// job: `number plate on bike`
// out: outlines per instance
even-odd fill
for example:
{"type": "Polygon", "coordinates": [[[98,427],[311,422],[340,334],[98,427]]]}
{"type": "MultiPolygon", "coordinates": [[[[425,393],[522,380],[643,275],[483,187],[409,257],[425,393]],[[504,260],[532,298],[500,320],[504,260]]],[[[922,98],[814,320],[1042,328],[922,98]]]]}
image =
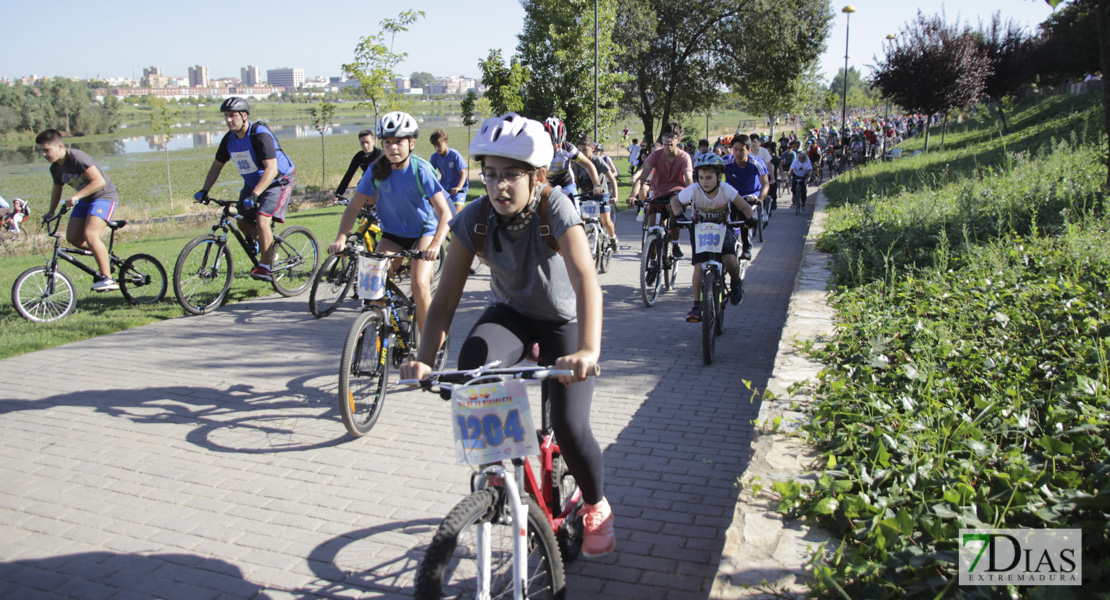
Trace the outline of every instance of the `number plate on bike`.
{"type": "Polygon", "coordinates": [[[598,219],[600,212],[600,204],[595,201],[589,201],[581,203],[581,215],[583,219],[598,219]]]}
{"type": "Polygon", "coordinates": [[[699,253],[709,252],[714,253],[721,253],[725,239],[726,225],[715,223],[697,223],[695,227],[696,252],[699,253]]]}
{"type": "Polygon", "coordinates": [[[382,298],[385,293],[385,286],[388,275],[388,259],[359,256],[359,269],[358,286],[359,298],[367,300],[374,300],[382,298]]]}
{"type": "Polygon", "coordinates": [[[524,382],[519,381],[485,383],[454,388],[452,392],[452,410],[456,457],[459,464],[479,465],[537,454],[539,449],[524,382]]]}

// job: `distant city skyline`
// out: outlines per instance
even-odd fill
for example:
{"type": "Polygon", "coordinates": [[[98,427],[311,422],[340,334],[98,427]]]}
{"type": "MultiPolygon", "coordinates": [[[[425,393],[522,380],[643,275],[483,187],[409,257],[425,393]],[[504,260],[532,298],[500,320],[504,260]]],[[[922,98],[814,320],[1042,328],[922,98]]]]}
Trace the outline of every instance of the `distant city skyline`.
{"type": "MultiPolygon", "coordinates": [[[[286,20],[260,19],[248,9],[232,20],[225,2],[197,0],[187,6],[169,3],[137,3],[132,0],[102,0],[93,11],[77,0],[56,0],[50,3],[28,2],[9,3],[5,8],[6,23],[50,23],[60,14],[74,15],[82,30],[107,32],[114,38],[112,43],[91,43],[81,38],[58,37],[55,43],[43,43],[43,34],[35,27],[11,27],[5,33],[5,52],[0,64],[0,77],[12,80],[29,75],[108,79],[119,76],[142,80],[144,67],[157,66],[165,76],[187,78],[190,66],[207,66],[209,79],[239,78],[243,68],[251,64],[263,72],[287,67],[304,69],[305,78],[341,76],[343,63],[353,60],[353,51],[361,36],[376,33],[380,19],[395,17],[401,7],[381,1],[357,6],[342,0],[318,0],[308,7],[294,0],[271,0],[265,14],[286,16],[286,20]]],[[[425,16],[395,38],[395,51],[409,53],[395,71],[403,76],[422,71],[438,76],[481,77],[477,64],[496,48],[507,58],[514,53],[525,14],[518,0],[486,0],[472,6],[444,0],[411,0],[403,8],[425,11],[425,16]]],[[[867,75],[889,34],[895,34],[920,11],[928,16],[945,10],[943,0],[919,0],[911,4],[884,0],[854,0],[849,37],[849,65],[867,75]]],[[[974,27],[997,11],[1032,31],[1052,12],[1045,0],[975,0],[947,13],[948,21],[968,22],[974,27]]],[[[830,5],[835,15],[818,68],[827,83],[844,65],[846,19],[840,3],[830,5]]]]}

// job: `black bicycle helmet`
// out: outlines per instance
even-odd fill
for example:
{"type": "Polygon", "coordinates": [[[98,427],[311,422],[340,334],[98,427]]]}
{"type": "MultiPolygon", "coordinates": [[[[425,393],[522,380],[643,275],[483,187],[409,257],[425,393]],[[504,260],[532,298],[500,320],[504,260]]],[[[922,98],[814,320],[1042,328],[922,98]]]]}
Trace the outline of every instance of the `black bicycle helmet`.
{"type": "Polygon", "coordinates": [[[244,112],[249,114],[250,110],[247,100],[239,97],[230,97],[221,104],[220,112],[244,112]]]}

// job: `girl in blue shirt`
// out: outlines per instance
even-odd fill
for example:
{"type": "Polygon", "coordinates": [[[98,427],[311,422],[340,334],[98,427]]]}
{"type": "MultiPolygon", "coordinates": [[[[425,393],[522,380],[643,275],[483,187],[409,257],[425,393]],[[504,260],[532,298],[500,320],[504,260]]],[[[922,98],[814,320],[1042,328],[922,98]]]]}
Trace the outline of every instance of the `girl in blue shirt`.
{"type": "Polygon", "coordinates": [[[343,214],[336,240],[328,249],[333,254],[344,251],[348,233],[353,227],[364,204],[368,202],[376,208],[383,236],[375,251],[388,254],[415,249],[422,250],[423,260],[412,261],[411,269],[412,289],[418,327],[422,330],[427,309],[431,301],[431,284],[435,261],[446,236],[451,215],[443,189],[429,164],[412,155],[418,131],[417,121],[410,115],[400,111],[384,114],[377,125],[377,134],[384,154],[363,177],[343,214]]]}

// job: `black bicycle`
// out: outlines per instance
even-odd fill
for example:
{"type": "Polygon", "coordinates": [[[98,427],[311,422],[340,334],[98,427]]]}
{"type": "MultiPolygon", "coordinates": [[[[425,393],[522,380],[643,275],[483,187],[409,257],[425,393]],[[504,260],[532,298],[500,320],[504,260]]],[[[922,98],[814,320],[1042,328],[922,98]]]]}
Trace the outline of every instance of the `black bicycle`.
{"type": "MultiPolygon", "coordinates": [[[[695,230],[695,252],[708,252],[709,258],[700,264],[702,275],[700,298],[703,360],[707,366],[713,362],[715,351],[716,338],[723,333],[723,322],[725,309],[728,303],[728,294],[724,279],[725,270],[721,261],[726,229],[744,226],[744,221],[730,221],[726,224],[703,223],[699,224],[686,220],[678,220],[677,225],[695,230]]],[[[739,281],[741,286],[744,279],[749,261],[740,259],[739,281]]]]}
{"type": "MultiPolygon", "coordinates": [[[[175,294],[180,305],[191,314],[200,315],[218,308],[227,296],[234,276],[234,264],[228,242],[228,232],[234,236],[254,266],[259,266],[259,250],[256,241],[247,239],[237,228],[231,226],[232,221],[244,218],[238,214],[237,202],[210,198],[201,203],[211,202],[223,207],[219,220],[212,228],[212,233],[195,238],[184,247],[175,264],[173,280],[175,294]]],[[[309,288],[319,262],[319,245],[311,231],[301,226],[291,226],[273,238],[274,250],[271,270],[273,288],[280,294],[287,297],[299,295],[309,288]]],[[[271,220],[271,229],[277,223],[271,220]]]]}
{"type": "MultiPolygon", "coordinates": [[[[380,275],[362,274],[367,285],[359,288],[363,311],[353,323],[345,340],[340,364],[338,398],[341,417],[348,432],[355,437],[366,435],[374,426],[382,410],[388,389],[388,380],[390,367],[399,367],[407,358],[415,356],[420,342],[420,335],[416,322],[415,303],[395,282],[392,276],[386,275],[383,282],[380,275]]],[[[362,250],[353,253],[378,261],[389,261],[406,258],[417,261],[423,252],[412,250],[389,254],[362,250]]],[[[448,335],[436,355],[432,369],[442,370],[447,359],[449,340],[448,335]]]]}
{"type": "MultiPolygon", "coordinates": [[[[93,256],[90,250],[60,247],[63,235],[57,232],[62,216],[68,211],[64,204],[57,215],[42,221],[49,236],[55,239],[53,252],[46,266],[33,267],[20,274],[12,286],[12,301],[17,311],[23,318],[35,322],[50,322],[66,317],[73,311],[76,305],[76,293],[74,281],[59,268],[59,259],[71,263],[94,278],[99,274],[98,270],[88,266],[73,256],[93,256]]],[[[155,257],[141,252],[122,259],[113,253],[115,232],[128,224],[125,220],[107,221],[111,233],[108,248],[110,268],[125,299],[133,305],[152,304],[163,300],[167,290],[167,279],[165,269],[155,257]]]]}
{"type": "Polygon", "coordinates": [[[357,256],[354,252],[361,249],[373,250],[381,236],[381,230],[374,210],[365,204],[359,215],[360,223],[353,234],[348,235],[345,250],[327,257],[315,275],[311,288],[309,298],[310,311],[316,318],[323,318],[334,312],[352,290],[357,276],[357,256]]]}

